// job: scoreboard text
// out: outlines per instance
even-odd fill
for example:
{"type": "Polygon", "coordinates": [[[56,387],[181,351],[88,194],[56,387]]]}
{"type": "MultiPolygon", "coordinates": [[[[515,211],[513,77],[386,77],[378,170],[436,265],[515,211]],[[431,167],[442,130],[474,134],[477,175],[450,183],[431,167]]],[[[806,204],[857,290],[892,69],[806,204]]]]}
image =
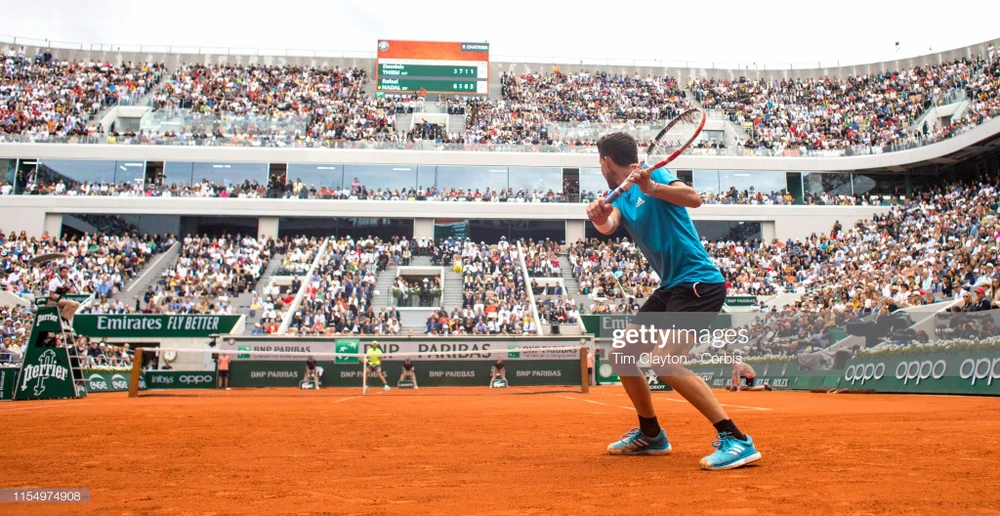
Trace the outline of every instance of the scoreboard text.
{"type": "Polygon", "coordinates": [[[429,93],[450,93],[487,95],[489,86],[489,43],[462,43],[379,40],[376,74],[376,92],[383,93],[417,92],[422,89],[429,93]]]}

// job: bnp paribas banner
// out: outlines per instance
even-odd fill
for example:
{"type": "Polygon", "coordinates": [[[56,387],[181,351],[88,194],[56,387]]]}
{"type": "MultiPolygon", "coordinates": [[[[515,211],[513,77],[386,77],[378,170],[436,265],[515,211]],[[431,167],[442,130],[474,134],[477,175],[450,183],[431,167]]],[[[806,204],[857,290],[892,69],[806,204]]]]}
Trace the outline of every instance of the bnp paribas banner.
{"type": "MultiPolygon", "coordinates": [[[[230,366],[230,387],[297,387],[305,374],[305,361],[273,360],[234,360],[230,366]]],[[[448,360],[414,362],[414,370],[419,386],[489,386],[493,361],[448,360]]],[[[509,360],[504,362],[509,386],[579,385],[581,380],[579,362],[555,360],[509,360]]],[[[323,387],[361,387],[363,370],[360,364],[350,364],[328,361],[317,361],[318,366],[322,368],[321,383],[323,387]]],[[[402,368],[401,362],[384,361],[381,366],[390,386],[396,387],[402,368]]],[[[377,376],[371,374],[367,385],[380,387],[381,383],[377,376]]]]}
{"type": "Polygon", "coordinates": [[[911,350],[899,350],[862,354],[848,362],[840,381],[840,389],[869,389],[879,392],[909,393],[970,394],[1000,395],[1000,348],[968,346],[960,349],[950,346],[936,349],[928,346],[916,346],[911,350]]]}
{"type": "MultiPolygon", "coordinates": [[[[409,354],[412,361],[441,360],[495,360],[501,357],[507,360],[531,359],[536,360],[579,360],[579,349],[555,350],[550,349],[579,345],[580,337],[546,338],[478,338],[452,337],[445,339],[431,339],[390,337],[373,339],[369,337],[357,338],[287,338],[235,336],[219,343],[219,350],[240,351],[234,358],[234,362],[242,360],[305,360],[298,356],[281,353],[353,354],[366,352],[377,339],[384,354],[404,353],[409,354]]],[[[335,357],[336,363],[359,363],[355,357],[335,357]]],[[[386,360],[394,360],[390,355],[386,360]]]]}
{"type": "Polygon", "coordinates": [[[79,314],[74,319],[74,329],[78,334],[98,338],[192,338],[207,337],[214,334],[229,334],[240,318],[238,315],[191,315],[187,314],[165,315],[155,315],[139,314],[135,315],[117,314],[79,314]]]}
{"type": "MultiPolygon", "coordinates": [[[[382,368],[391,385],[395,386],[401,372],[402,357],[393,357],[392,353],[411,353],[419,386],[488,386],[491,370],[497,358],[504,358],[507,378],[510,386],[557,385],[580,385],[579,350],[553,350],[549,348],[577,345],[580,337],[539,339],[509,338],[482,339],[453,337],[448,339],[377,338],[386,355],[382,361],[382,368]]],[[[305,358],[300,355],[286,355],[282,353],[314,353],[323,372],[321,380],[323,386],[361,387],[362,383],[362,366],[356,357],[323,355],[335,353],[365,353],[371,345],[372,338],[323,339],[319,338],[274,338],[236,337],[231,345],[228,339],[220,345],[220,350],[230,350],[238,352],[230,366],[230,387],[298,386],[305,373],[305,358]]],[[[380,386],[379,380],[375,377],[369,380],[369,385],[380,386]]]]}

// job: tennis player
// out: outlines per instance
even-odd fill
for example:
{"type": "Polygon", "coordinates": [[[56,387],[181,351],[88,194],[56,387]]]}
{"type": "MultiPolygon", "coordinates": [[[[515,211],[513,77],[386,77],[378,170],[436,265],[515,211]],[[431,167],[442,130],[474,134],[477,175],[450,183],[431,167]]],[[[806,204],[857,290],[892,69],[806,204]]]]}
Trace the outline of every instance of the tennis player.
{"type": "MultiPolygon", "coordinates": [[[[377,341],[373,341],[370,347],[366,353],[366,374],[375,373],[383,383],[386,391],[390,390],[388,383],[383,374],[381,366],[381,357],[383,353],[380,345],[377,341]]],[[[370,388],[366,386],[365,390],[370,388]]]]}
{"type": "Polygon", "coordinates": [[[400,376],[399,381],[401,382],[408,378],[412,380],[413,382],[414,389],[418,389],[417,380],[415,375],[415,371],[414,366],[412,362],[408,356],[403,362],[400,376]]]}
{"type": "Polygon", "coordinates": [[[312,381],[315,389],[320,389],[319,370],[317,363],[314,357],[311,356],[307,358],[304,379],[304,381],[312,381]]]}
{"type": "Polygon", "coordinates": [[[765,390],[770,391],[771,387],[765,381],[760,385],[756,385],[756,374],[754,369],[749,364],[742,362],[735,362],[732,375],[730,389],[735,392],[740,390],[749,391],[761,391],[765,390]],[[741,380],[746,385],[741,387],[741,380]]]}
{"type": "Polygon", "coordinates": [[[502,357],[497,359],[497,360],[492,368],[491,375],[491,386],[493,380],[498,379],[502,379],[506,381],[506,374],[505,365],[502,357]]]}
{"type": "MultiPolygon", "coordinates": [[[[612,190],[628,178],[627,190],[609,206],[601,197],[586,207],[589,218],[601,234],[610,235],[624,225],[662,280],[638,312],[686,312],[719,313],[727,295],[724,279],[702,245],[687,210],[701,206],[700,195],[665,169],[641,170],[636,141],[629,135],[620,132],[603,136],[597,143],[601,171],[612,190]]],[[[761,459],[750,436],[743,433],[729,417],[705,382],[681,365],[665,366],[665,382],[699,410],[715,428],[718,437],[714,442],[715,452],[701,460],[701,468],[711,470],[732,469],[761,459]]],[[[640,376],[621,376],[621,382],[638,414],[639,426],[608,446],[608,453],[619,455],[667,455],[672,448],[657,419],[646,377],[640,376]]],[[[678,357],[689,352],[694,343],[675,333],[669,342],[656,344],[678,357]]],[[[638,331],[638,325],[630,324],[625,330],[638,331]]]]}

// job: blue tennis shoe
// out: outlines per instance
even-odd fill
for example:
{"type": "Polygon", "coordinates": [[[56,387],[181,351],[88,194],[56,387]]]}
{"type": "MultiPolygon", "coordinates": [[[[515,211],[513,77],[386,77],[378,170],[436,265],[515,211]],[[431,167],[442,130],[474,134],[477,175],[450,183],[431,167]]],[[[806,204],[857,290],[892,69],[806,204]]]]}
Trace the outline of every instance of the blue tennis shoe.
{"type": "Polygon", "coordinates": [[[701,468],[707,470],[723,470],[741,467],[761,459],[761,454],[756,449],[751,437],[746,435],[746,441],[737,439],[728,433],[719,433],[713,444],[717,451],[700,460],[701,468]]]}
{"type": "Polygon", "coordinates": [[[616,455],[666,455],[670,454],[672,448],[667,439],[665,432],[661,429],[659,433],[656,437],[652,438],[645,436],[637,427],[624,434],[620,440],[610,444],[607,448],[609,454],[616,455]]]}

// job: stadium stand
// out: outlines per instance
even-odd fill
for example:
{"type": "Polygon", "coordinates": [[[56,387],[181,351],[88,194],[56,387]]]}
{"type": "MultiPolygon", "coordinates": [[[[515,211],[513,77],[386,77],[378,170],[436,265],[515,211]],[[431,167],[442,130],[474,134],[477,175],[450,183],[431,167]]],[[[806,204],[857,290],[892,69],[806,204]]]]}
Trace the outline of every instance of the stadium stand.
{"type": "Polygon", "coordinates": [[[188,235],[182,241],[181,254],[175,265],[163,273],[160,282],[160,294],[149,303],[143,311],[147,313],[233,313],[232,298],[252,290],[273,252],[270,241],[260,241],[252,237],[239,235],[210,238],[206,236],[194,237],[188,235]]]}
{"type": "Polygon", "coordinates": [[[618,123],[633,128],[667,120],[695,102],[742,126],[748,137],[728,142],[699,142],[697,151],[777,154],[834,151],[865,154],[904,149],[952,137],[996,115],[1000,109],[996,85],[1000,75],[1000,55],[976,55],[940,64],[847,77],[814,79],[746,79],[700,78],[683,85],[674,77],[629,75],[604,71],[503,73],[499,98],[471,97],[442,100],[443,111],[467,116],[464,131],[453,131],[426,121],[410,127],[396,127],[396,114],[422,109],[425,99],[415,96],[384,95],[376,98],[365,92],[369,72],[362,68],[214,64],[182,64],[170,73],[160,64],[71,63],[21,56],[7,48],[3,72],[13,83],[1,90],[3,134],[29,134],[44,142],[47,136],[92,135],[101,130],[89,120],[102,106],[148,95],[158,117],[183,119],[184,132],[127,131],[108,135],[108,143],[153,143],[274,146],[328,146],[351,142],[379,142],[410,149],[415,141],[465,145],[468,150],[495,145],[551,145],[590,148],[595,142],[578,130],[618,123]],[[946,124],[914,126],[926,109],[944,100],[969,99],[969,109],[946,124]]]}

